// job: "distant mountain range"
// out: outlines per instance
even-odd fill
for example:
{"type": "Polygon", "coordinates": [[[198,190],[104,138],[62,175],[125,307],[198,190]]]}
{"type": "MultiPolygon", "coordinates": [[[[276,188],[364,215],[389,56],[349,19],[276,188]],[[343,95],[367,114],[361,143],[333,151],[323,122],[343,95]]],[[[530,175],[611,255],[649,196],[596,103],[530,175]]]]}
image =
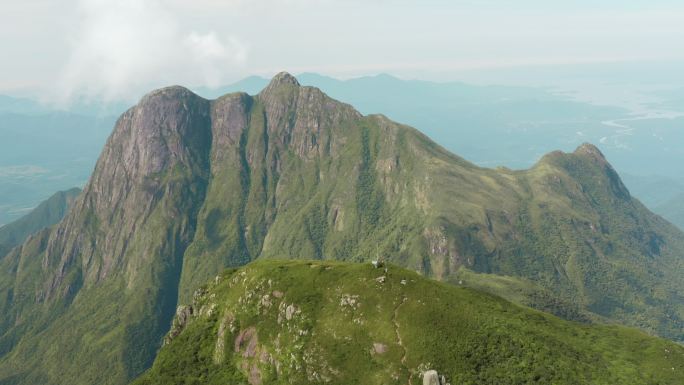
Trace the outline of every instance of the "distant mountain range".
{"type": "MultiPolygon", "coordinates": [[[[381,115],[364,115],[347,104],[332,99],[317,88],[301,86],[290,74],[280,73],[256,96],[234,92],[209,101],[179,86],[152,91],[120,117],[99,158],[92,176],[61,222],[34,234],[0,260],[0,382],[10,384],[125,384],[150,367],[177,311],[177,304],[192,303],[197,289],[221,274],[226,267],[242,266],[258,259],[305,259],[365,262],[379,258],[444,282],[474,287],[577,321],[622,323],[676,341],[684,341],[684,233],[635,200],[600,150],[591,144],[582,144],[572,152],[552,151],[527,170],[481,168],[453,154],[418,131],[381,115]]],[[[500,299],[485,299],[501,322],[476,331],[502,340],[518,337],[519,344],[506,344],[510,360],[518,360],[526,346],[537,346],[539,355],[546,355],[554,338],[580,347],[577,354],[559,354],[557,362],[569,363],[547,378],[564,378],[562,384],[597,378],[599,384],[642,374],[650,380],[673,384],[682,377],[657,372],[667,367],[681,369],[680,355],[662,355],[671,345],[632,331],[615,338],[611,329],[574,325],[577,334],[589,327],[595,336],[559,334],[538,346],[534,342],[554,329],[545,326],[516,335],[501,331],[517,324],[514,317],[536,317],[500,299]],[[633,346],[640,346],[645,364],[634,363],[633,346]],[[603,345],[618,342],[619,360],[603,345]],[[602,363],[610,366],[602,377],[593,374],[602,363]]],[[[434,357],[430,354],[411,357],[405,358],[412,371],[419,357],[434,357]]],[[[199,359],[190,343],[185,359],[199,359]]],[[[482,297],[482,293],[463,296],[465,302],[482,297]]],[[[200,327],[220,328],[220,323],[209,321],[200,327]]],[[[527,325],[543,325],[545,315],[527,325]]],[[[197,331],[201,341],[214,335],[197,331]]],[[[308,297],[297,295],[297,307],[308,297]]],[[[212,345],[202,342],[202,355],[212,345]]],[[[553,317],[550,324],[566,325],[553,317]]],[[[415,342],[424,347],[431,339],[415,342]]],[[[354,282],[363,276],[348,275],[354,282]]]]}
{"type": "MultiPolygon", "coordinates": [[[[672,145],[682,142],[682,118],[667,119],[656,115],[638,121],[625,109],[575,101],[550,89],[529,87],[477,86],[457,82],[441,83],[397,79],[389,75],[382,75],[343,80],[307,73],[297,76],[300,83],[320,88],[335,98],[352,104],[364,114],[382,113],[391,118],[417,127],[438,143],[479,165],[490,167],[503,166],[520,169],[530,167],[544,154],[555,149],[571,150],[586,141],[597,144],[620,172],[626,175],[625,182],[632,192],[650,208],[682,227],[681,212],[673,210],[684,191],[680,181],[684,178],[678,165],[684,161],[684,150],[672,145]],[[674,203],[661,207],[661,202],[653,202],[650,196],[663,196],[674,203]],[[647,179],[660,180],[656,183],[639,183],[647,179]]],[[[98,154],[117,116],[127,108],[125,103],[109,103],[81,100],[73,104],[66,113],[28,99],[0,97],[0,178],[0,224],[7,223],[20,217],[55,191],[83,185],[92,171],[98,154]]],[[[216,89],[195,88],[200,95],[211,98],[239,90],[255,95],[268,84],[269,80],[261,77],[250,77],[234,84],[216,89]]],[[[665,101],[654,109],[684,110],[684,105],[676,90],[658,92],[665,101]]]]}
{"type": "MultiPolygon", "coordinates": [[[[651,116],[633,115],[631,111],[618,107],[581,102],[553,89],[540,87],[480,86],[457,82],[440,83],[427,81],[400,79],[386,74],[343,80],[305,72],[297,77],[301,84],[320,88],[334,98],[352,104],[365,114],[382,113],[393,119],[415,126],[438,143],[479,165],[491,167],[528,168],[546,153],[555,149],[571,150],[585,141],[598,144],[619,171],[646,176],[656,174],[672,177],[684,177],[676,165],[684,161],[684,150],[671,146],[683,139],[680,128],[684,118],[665,118],[657,113],[651,116]]],[[[194,89],[198,94],[210,98],[240,90],[254,95],[266,86],[268,78],[250,77],[231,85],[214,89],[200,88],[194,89]]],[[[662,106],[653,106],[654,112],[671,108],[684,114],[684,103],[679,103],[679,91],[661,92],[665,100],[662,106]]]]}
{"type": "MultiPolygon", "coordinates": [[[[318,87],[336,99],[355,105],[363,114],[382,113],[393,119],[418,127],[427,135],[445,147],[480,165],[492,167],[505,166],[512,168],[527,168],[551,149],[569,149],[589,140],[598,143],[602,136],[590,135],[591,131],[601,129],[601,121],[628,115],[627,111],[614,107],[598,106],[572,101],[563,96],[558,96],[543,88],[498,86],[476,86],[458,82],[442,83],[399,79],[386,74],[347,80],[340,80],[315,74],[305,73],[297,77],[302,84],[318,87]],[[586,131],[586,136],[577,135],[577,131],[586,131]]],[[[242,89],[249,93],[256,93],[268,83],[267,78],[251,77],[232,85],[212,90],[200,88],[196,90],[201,96],[212,97],[242,89]]]]}

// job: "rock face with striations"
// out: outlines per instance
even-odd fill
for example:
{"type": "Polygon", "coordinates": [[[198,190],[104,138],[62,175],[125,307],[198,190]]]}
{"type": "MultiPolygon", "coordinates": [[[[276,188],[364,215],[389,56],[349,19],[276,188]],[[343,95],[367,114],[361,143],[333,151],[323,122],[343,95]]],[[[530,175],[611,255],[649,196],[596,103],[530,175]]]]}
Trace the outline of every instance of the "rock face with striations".
{"type": "Polygon", "coordinates": [[[194,290],[227,266],[241,266],[254,259],[274,257],[366,261],[380,257],[439,279],[450,280],[462,269],[516,277],[586,311],[682,341],[684,234],[634,201],[597,148],[584,144],[574,153],[550,153],[528,171],[482,169],[446,151],[415,130],[378,115],[362,116],[349,105],[330,99],[318,89],[300,86],[292,75],[281,73],[257,96],[235,92],[210,102],[179,86],[151,92],[119,119],[91,178],[62,223],[36,234],[0,261],[0,380],[15,383],[123,384],[150,365],[179,303],[188,303],[194,290]]]}

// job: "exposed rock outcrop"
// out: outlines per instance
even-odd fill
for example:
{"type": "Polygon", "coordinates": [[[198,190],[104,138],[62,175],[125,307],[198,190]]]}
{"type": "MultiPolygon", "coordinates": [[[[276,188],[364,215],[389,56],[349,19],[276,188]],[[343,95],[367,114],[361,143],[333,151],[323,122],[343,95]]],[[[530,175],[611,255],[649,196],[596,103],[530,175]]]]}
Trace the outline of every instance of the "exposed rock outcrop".
{"type": "Polygon", "coordinates": [[[443,375],[440,376],[436,370],[428,370],[423,373],[423,380],[422,385],[450,385],[446,380],[445,376],[443,375]]]}
{"type": "MultiPolygon", "coordinates": [[[[20,383],[101,382],[104,377],[120,385],[149,367],[180,303],[190,303],[195,288],[211,280],[224,267],[240,266],[260,257],[367,260],[386,254],[389,261],[446,281],[462,266],[478,272],[519,277],[543,286],[546,291],[605,317],[672,338],[681,338],[683,234],[633,200],[611,167],[597,149],[582,145],[575,153],[554,153],[528,171],[482,169],[448,152],[417,131],[378,115],[363,116],[350,106],[331,99],[318,89],[300,86],[293,76],[282,72],[256,97],[237,92],[210,102],[177,85],[152,92],[119,118],[88,183],[62,222],[38,233],[0,259],[0,319],[1,341],[0,373],[21,372],[30,379],[20,383]],[[54,348],[74,354],[47,354],[46,339],[54,348]],[[110,364],[113,350],[122,362],[110,364]],[[112,368],[112,373],[100,373],[99,366],[112,368]],[[111,346],[91,343],[107,339],[111,346]],[[62,369],[56,379],[53,367],[62,369]]],[[[279,326],[297,322],[302,316],[270,291],[259,294],[260,312],[279,309],[279,326]]],[[[224,310],[208,305],[193,310],[193,314],[214,315],[224,310]]],[[[386,288],[390,276],[373,283],[386,288]]]]}
{"type": "Polygon", "coordinates": [[[190,319],[194,314],[194,309],[192,305],[182,305],[177,308],[176,312],[171,329],[167,335],[164,339],[164,345],[168,344],[184,330],[190,319]]]}

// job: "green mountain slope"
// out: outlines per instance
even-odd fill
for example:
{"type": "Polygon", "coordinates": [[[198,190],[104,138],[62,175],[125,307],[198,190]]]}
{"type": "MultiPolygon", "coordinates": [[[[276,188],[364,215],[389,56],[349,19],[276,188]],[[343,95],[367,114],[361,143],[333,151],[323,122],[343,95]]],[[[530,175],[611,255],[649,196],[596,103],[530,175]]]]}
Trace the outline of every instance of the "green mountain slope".
{"type": "Polygon", "coordinates": [[[76,197],[81,192],[77,187],[69,190],[63,191],[56,193],[33,209],[31,212],[17,220],[4,226],[0,227],[0,258],[6,254],[10,249],[24,242],[28,236],[42,229],[53,225],[57,223],[63,218],[76,197]]]}
{"type": "Polygon", "coordinates": [[[124,384],[150,366],[179,302],[188,303],[195,289],[227,267],[243,265],[258,258],[292,258],[366,261],[381,256],[396,264],[441,280],[465,283],[501,293],[502,282],[488,278],[487,274],[506,277],[505,284],[514,286],[508,297],[573,319],[602,318],[632,326],[676,340],[684,340],[684,258],[684,234],[633,199],[603,155],[592,145],[582,145],[573,153],[551,153],[540,160],[531,170],[482,169],[450,153],[414,129],[378,115],[363,116],[348,105],[330,99],[318,89],[300,86],[292,76],[282,73],[255,97],[236,92],[210,102],[179,86],[152,92],[120,117],[91,178],[65,219],[59,225],[38,234],[0,260],[0,383],[35,384],[124,384]]]}
{"type": "Polygon", "coordinates": [[[635,330],[614,326],[585,326],[519,307],[495,297],[472,290],[439,283],[398,267],[390,266],[387,272],[368,265],[324,261],[308,262],[259,261],[241,269],[224,272],[195,293],[192,305],[179,307],[172,329],[152,368],[133,384],[138,385],[167,384],[403,384],[421,384],[424,371],[435,370],[453,384],[680,384],[684,375],[684,348],[674,343],[648,336],[635,330]]]}

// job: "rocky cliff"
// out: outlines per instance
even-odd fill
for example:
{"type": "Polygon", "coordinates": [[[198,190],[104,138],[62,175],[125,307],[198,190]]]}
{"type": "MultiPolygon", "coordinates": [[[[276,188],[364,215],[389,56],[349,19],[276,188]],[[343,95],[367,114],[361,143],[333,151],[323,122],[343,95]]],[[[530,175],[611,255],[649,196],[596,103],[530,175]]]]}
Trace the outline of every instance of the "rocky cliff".
{"type": "Polygon", "coordinates": [[[124,383],[150,366],[179,302],[188,302],[196,288],[228,266],[240,266],[258,258],[295,258],[361,261],[382,258],[437,279],[492,289],[490,276],[503,277],[517,290],[524,287],[519,301],[547,310],[563,308],[558,314],[582,313],[586,319],[609,319],[677,340],[684,339],[683,271],[684,235],[631,197],[601,153],[592,145],[583,145],[573,153],[551,153],[529,170],[485,169],[473,165],[441,148],[416,130],[391,121],[380,115],[363,116],[349,106],[331,99],[318,89],[300,86],[293,77],[282,72],[256,97],[238,93],[208,101],[179,86],[153,91],[120,117],[99,159],[93,175],[63,222],[35,235],[0,261],[0,380],[10,383],[124,383]]]}

